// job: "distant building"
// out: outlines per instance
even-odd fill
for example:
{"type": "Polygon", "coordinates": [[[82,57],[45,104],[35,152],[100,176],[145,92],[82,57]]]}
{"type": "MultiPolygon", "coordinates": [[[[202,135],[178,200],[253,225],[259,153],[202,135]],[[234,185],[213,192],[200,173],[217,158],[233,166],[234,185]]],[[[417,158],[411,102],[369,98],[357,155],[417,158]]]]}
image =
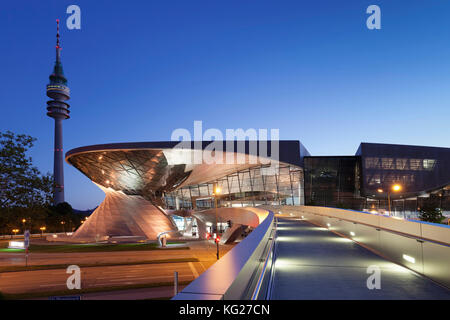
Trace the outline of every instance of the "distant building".
{"type": "Polygon", "coordinates": [[[445,211],[450,211],[450,148],[444,148],[385,144],[361,143],[355,156],[306,157],[304,162],[305,178],[305,204],[313,205],[346,208],[358,210],[384,212],[388,210],[388,192],[391,199],[392,212],[396,215],[408,217],[416,217],[421,206],[425,203],[432,203],[437,208],[441,208],[445,211]],[[400,191],[393,191],[392,187],[397,184],[401,187],[400,191]]]}

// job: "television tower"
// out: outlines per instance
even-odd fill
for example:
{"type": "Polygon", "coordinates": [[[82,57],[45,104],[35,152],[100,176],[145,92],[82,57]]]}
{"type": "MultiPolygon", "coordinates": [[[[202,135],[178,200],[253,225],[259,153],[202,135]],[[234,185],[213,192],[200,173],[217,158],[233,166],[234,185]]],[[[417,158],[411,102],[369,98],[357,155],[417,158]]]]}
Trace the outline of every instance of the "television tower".
{"type": "Polygon", "coordinates": [[[56,61],[54,66],[53,73],[49,76],[50,82],[47,86],[46,89],[47,96],[53,100],[47,101],[47,115],[55,120],[54,149],[54,178],[53,201],[55,205],[64,201],[64,179],[63,156],[63,149],[62,120],[69,119],[69,108],[70,106],[66,101],[70,99],[70,90],[67,86],[67,80],[64,76],[60,55],[61,53],[59,29],[59,19],[57,19],[56,52],[56,61]]]}

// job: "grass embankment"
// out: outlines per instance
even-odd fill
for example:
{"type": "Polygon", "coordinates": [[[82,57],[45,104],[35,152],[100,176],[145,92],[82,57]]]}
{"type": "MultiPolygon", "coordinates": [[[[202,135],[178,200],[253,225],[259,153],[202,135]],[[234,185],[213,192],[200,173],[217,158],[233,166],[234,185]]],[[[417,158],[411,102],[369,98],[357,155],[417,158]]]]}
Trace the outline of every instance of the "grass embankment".
{"type": "MultiPolygon", "coordinates": [[[[175,259],[166,259],[154,260],[134,261],[116,262],[104,263],[97,263],[77,264],[80,268],[95,267],[118,266],[149,264],[179,263],[194,262],[199,262],[198,258],[177,258],[175,259]]],[[[8,266],[0,267],[0,273],[5,272],[13,272],[30,271],[45,270],[62,269],[66,269],[69,264],[56,264],[54,265],[41,265],[19,266],[8,266]]]]}
{"type": "MultiPolygon", "coordinates": [[[[188,250],[190,247],[169,247],[163,248],[159,247],[157,243],[140,243],[118,244],[100,244],[97,243],[93,244],[48,244],[44,245],[34,244],[30,244],[29,251],[33,253],[73,253],[96,252],[104,252],[127,251],[138,251],[161,250],[188,250]]],[[[16,249],[7,249],[8,243],[0,243],[0,252],[24,252],[24,250],[16,249]]],[[[186,242],[170,242],[167,244],[182,244],[186,242]]]]}
{"type": "MultiPolygon", "coordinates": [[[[29,299],[45,297],[60,296],[77,296],[83,294],[101,292],[107,292],[123,290],[150,288],[170,286],[173,286],[173,282],[160,282],[158,283],[137,284],[129,285],[125,285],[105,287],[100,287],[84,289],[76,290],[65,290],[42,292],[27,293],[15,294],[3,294],[3,298],[10,300],[29,299]]],[[[178,285],[187,285],[192,281],[181,281],[178,285]]],[[[168,298],[162,297],[161,299],[170,299],[168,298]]]]}

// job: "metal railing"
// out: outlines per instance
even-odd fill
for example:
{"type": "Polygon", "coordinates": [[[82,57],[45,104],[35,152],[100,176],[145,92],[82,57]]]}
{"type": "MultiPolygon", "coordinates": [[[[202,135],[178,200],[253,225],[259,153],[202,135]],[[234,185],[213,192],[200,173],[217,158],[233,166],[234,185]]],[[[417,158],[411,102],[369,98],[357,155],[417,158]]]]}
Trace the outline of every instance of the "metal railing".
{"type": "MultiPolygon", "coordinates": [[[[367,216],[365,220],[355,221],[355,212],[349,211],[347,218],[345,211],[341,209],[339,216],[334,215],[332,211],[328,214],[324,212],[311,212],[306,208],[300,212],[304,219],[357,242],[376,252],[381,256],[429,278],[450,289],[450,275],[449,271],[450,261],[450,246],[447,241],[450,230],[445,224],[442,227],[427,223],[396,220],[390,217],[379,217],[384,219],[380,224],[366,219],[371,217],[367,216]],[[435,228],[428,232],[428,237],[424,237],[422,228],[435,228]],[[434,237],[432,232],[436,233],[434,237]]],[[[367,215],[361,212],[356,214],[367,215]]]]}
{"type": "Polygon", "coordinates": [[[257,299],[265,296],[266,290],[269,286],[270,277],[273,258],[273,251],[276,233],[276,222],[274,213],[270,211],[268,215],[262,223],[257,227],[244,239],[217,262],[181,291],[172,299],[179,300],[216,299],[233,300],[244,300],[257,299]]]}
{"type": "Polygon", "coordinates": [[[277,221],[276,217],[275,219],[269,244],[270,245],[267,251],[261,271],[256,285],[251,296],[251,300],[256,300],[263,299],[267,300],[270,296],[273,279],[273,274],[275,259],[276,233],[277,221]]]}

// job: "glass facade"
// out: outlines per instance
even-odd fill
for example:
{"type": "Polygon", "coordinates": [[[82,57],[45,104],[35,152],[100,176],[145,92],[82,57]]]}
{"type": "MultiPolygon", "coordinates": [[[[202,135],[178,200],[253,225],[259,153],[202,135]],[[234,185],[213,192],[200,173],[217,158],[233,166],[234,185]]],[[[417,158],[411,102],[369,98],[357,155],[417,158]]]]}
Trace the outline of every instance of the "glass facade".
{"type": "Polygon", "coordinates": [[[364,200],[360,195],[360,157],[347,156],[345,157],[304,157],[305,184],[305,204],[310,205],[334,207],[347,208],[360,208],[364,200]]]}
{"type": "Polygon", "coordinates": [[[382,189],[386,190],[390,188],[395,184],[400,184],[402,188],[401,192],[393,194],[393,198],[406,198],[436,189],[444,186],[450,182],[450,153],[448,148],[442,148],[415,146],[411,146],[380,144],[362,143],[357,151],[357,155],[361,156],[362,170],[362,194],[368,197],[377,197],[377,190],[382,189]]]}
{"type": "Polygon", "coordinates": [[[217,198],[219,207],[225,206],[230,207],[239,207],[265,205],[303,205],[303,173],[301,168],[291,165],[280,165],[277,169],[265,166],[260,166],[242,170],[218,179],[201,184],[183,187],[171,192],[165,194],[165,201],[167,209],[205,209],[214,207],[214,195],[213,197],[214,186],[220,187],[221,192],[217,198]]]}
{"type": "Polygon", "coordinates": [[[398,192],[390,191],[391,209],[391,215],[407,218],[418,218],[421,207],[431,205],[442,210],[444,215],[450,216],[450,186],[441,183],[450,180],[447,166],[449,162],[442,153],[442,148],[419,147],[369,144],[362,144],[358,151],[357,156],[329,157],[304,157],[305,191],[305,205],[312,205],[351,209],[386,214],[389,210],[387,190],[391,189],[394,184],[399,184],[402,189],[398,192]],[[378,189],[384,190],[379,193],[378,189]]]}

